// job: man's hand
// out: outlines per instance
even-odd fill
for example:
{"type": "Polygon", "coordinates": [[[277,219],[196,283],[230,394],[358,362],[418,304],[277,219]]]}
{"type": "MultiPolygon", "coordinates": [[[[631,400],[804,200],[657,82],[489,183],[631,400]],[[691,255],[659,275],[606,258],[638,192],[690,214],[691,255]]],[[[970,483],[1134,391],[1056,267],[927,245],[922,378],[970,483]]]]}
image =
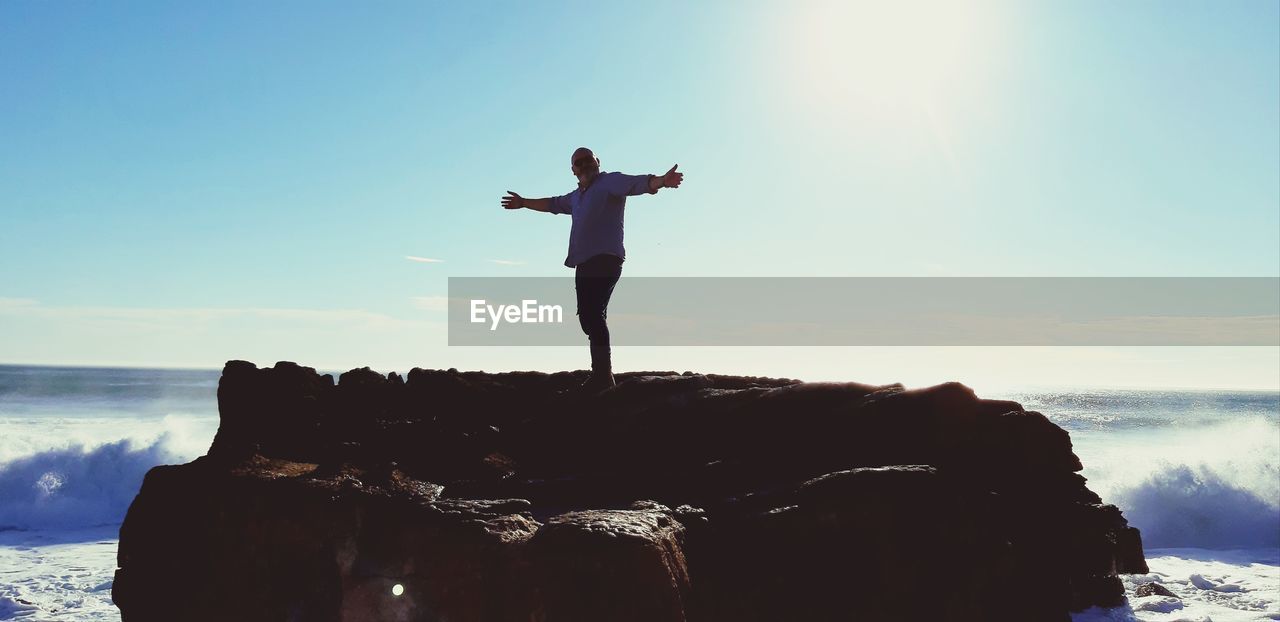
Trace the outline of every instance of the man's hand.
{"type": "Polygon", "coordinates": [[[525,207],[525,199],[518,194],[511,191],[507,191],[508,196],[502,197],[501,201],[502,205],[505,209],[519,209],[525,207]]]}
{"type": "Polygon", "coordinates": [[[552,198],[527,198],[508,190],[508,196],[502,197],[501,201],[502,205],[505,209],[514,209],[527,208],[534,211],[546,212],[550,212],[552,208],[552,198]]]}
{"type": "Polygon", "coordinates": [[[678,164],[672,167],[666,174],[660,176],[656,175],[651,175],[648,184],[650,193],[656,193],[658,189],[665,188],[675,188],[679,186],[683,179],[683,174],[676,171],[678,164]]]}
{"type": "Polygon", "coordinates": [[[661,177],[662,181],[662,187],[673,188],[678,188],[683,179],[683,173],[677,172],[678,163],[676,164],[664,175],[661,177]]]}

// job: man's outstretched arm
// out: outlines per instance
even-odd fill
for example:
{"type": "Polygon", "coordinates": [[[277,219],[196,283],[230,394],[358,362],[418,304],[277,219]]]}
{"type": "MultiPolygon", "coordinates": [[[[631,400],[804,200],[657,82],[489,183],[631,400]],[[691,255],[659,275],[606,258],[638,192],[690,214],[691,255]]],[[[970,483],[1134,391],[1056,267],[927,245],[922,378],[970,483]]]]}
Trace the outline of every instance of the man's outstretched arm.
{"type": "Polygon", "coordinates": [[[501,199],[502,206],[506,209],[514,209],[527,208],[536,211],[551,213],[569,213],[566,211],[561,210],[555,201],[556,197],[544,198],[525,198],[514,192],[508,190],[508,195],[501,199]]]}
{"type": "Polygon", "coordinates": [[[642,194],[655,194],[660,188],[677,188],[683,180],[683,173],[677,172],[678,165],[674,165],[665,175],[630,175],[619,173],[610,173],[610,190],[611,194],[623,196],[632,196],[642,194]]]}

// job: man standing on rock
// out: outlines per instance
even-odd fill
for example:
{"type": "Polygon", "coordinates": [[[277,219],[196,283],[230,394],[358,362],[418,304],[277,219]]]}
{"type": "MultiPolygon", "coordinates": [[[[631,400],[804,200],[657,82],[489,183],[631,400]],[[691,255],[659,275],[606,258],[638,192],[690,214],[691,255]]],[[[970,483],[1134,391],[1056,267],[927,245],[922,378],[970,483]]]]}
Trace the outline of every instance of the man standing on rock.
{"type": "Polygon", "coordinates": [[[655,195],[659,188],[678,188],[684,176],[674,166],[664,175],[628,175],[617,172],[600,172],[600,161],[589,148],[580,147],[571,155],[571,169],[578,181],[578,188],[569,194],[544,198],[525,198],[511,191],[500,200],[505,209],[525,208],[555,214],[571,214],[572,221],[566,266],[575,268],[575,284],[579,322],[590,343],[592,373],[582,388],[592,393],[612,387],[616,384],[612,374],[608,330],[606,322],[607,305],[620,275],[625,253],[623,242],[623,222],[626,197],[646,193],[655,195]]]}

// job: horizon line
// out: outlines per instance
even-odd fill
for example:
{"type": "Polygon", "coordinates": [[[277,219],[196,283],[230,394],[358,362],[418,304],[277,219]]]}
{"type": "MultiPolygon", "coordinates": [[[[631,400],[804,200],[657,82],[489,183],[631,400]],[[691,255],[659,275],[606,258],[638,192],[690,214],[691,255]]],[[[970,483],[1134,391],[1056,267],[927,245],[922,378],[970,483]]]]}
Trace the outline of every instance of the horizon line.
{"type": "MultiPolygon", "coordinates": [[[[1280,393],[1280,384],[1268,387],[1240,386],[1132,385],[1027,383],[1000,385],[994,388],[999,391],[1067,389],[1087,389],[1206,392],[1211,391],[1256,392],[1280,393]]],[[[123,365],[51,363],[17,363],[0,361],[0,367],[29,367],[59,369],[82,369],[160,371],[198,371],[221,372],[225,365],[216,367],[198,367],[178,365],[150,365],[128,364],[123,365]]],[[[339,367],[308,365],[294,361],[286,361],[316,370],[317,374],[340,374],[366,366],[383,375],[394,372],[407,376],[409,370],[415,369],[434,370],[446,370],[451,368],[412,366],[402,372],[399,368],[382,371],[371,365],[343,369],[339,367]]],[[[478,373],[497,374],[532,371],[550,374],[562,372],[590,371],[584,368],[571,370],[517,369],[502,371],[464,370],[458,369],[459,373],[478,373]]],[[[828,382],[851,382],[881,386],[894,383],[867,383],[852,379],[846,380],[808,380],[786,376],[765,376],[773,378],[787,378],[807,383],[828,382]]],[[[957,382],[973,388],[970,384],[959,379],[915,386],[911,386],[898,382],[908,389],[924,388],[947,382],[957,382]]],[[[639,370],[615,370],[615,373],[632,373],[676,370],[643,369],[639,370]]],[[[724,375],[758,375],[745,373],[739,374],[713,371],[696,373],[724,375]]],[[[254,363],[259,369],[273,367],[276,363],[285,361],[277,361],[265,366],[254,363]]],[[[1271,346],[1251,346],[1256,347],[1275,347],[1271,346]]]]}

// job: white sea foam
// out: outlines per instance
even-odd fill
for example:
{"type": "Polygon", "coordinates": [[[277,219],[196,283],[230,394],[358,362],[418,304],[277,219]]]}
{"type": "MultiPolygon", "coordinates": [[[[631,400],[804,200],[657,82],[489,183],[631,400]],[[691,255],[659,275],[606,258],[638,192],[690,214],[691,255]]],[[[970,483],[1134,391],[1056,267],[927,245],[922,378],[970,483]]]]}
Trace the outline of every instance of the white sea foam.
{"type": "Polygon", "coordinates": [[[116,564],[118,526],[103,526],[85,529],[0,532],[0,568],[4,568],[3,579],[0,583],[0,620],[63,621],[92,622],[120,620],[119,610],[110,599],[116,564]]]}
{"type": "Polygon", "coordinates": [[[56,425],[69,429],[66,434],[44,430],[36,422],[11,420],[0,426],[8,432],[4,441],[8,454],[16,453],[14,446],[35,448],[34,452],[0,462],[0,529],[62,529],[120,523],[139,488],[146,472],[155,465],[184,463],[206,452],[217,424],[216,417],[166,416],[157,419],[63,422],[56,425]],[[95,434],[107,436],[109,440],[92,438],[95,434]]]}
{"type": "Polygon", "coordinates": [[[1095,421],[1071,431],[1076,453],[1081,457],[1090,488],[1121,509],[1131,525],[1140,528],[1150,575],[1122,575],[1128,597],[1125,607],[1095,608],[1073,615],[1073,622],[1236,622],[1280,619],[1280,429],[1275,412],[1268,407],[1261,411],[1180,417],[1178,412],[1147,414],[1145,425],[1098,426],[1095,421]],[[1156,581],[1178,596],[1134,597],[1136,587],[1156,581]]]}
{"type": "Polygon", "coordinates": [[[1264,620],[1280,620],[1280,549],[1237,549],[1217,550],[1194,548],[1165,548],[1146,550],[1147,561],[1151,572],[1147,574],[1121,576],[1129,596],[1126,607],[1094,608],[1073,615],[1073,622],[1168,622],[1206,620],[1213,622],[1254,622],[1264,620]],[[1145,583],[1158,583],[1176,596],[1134,596],[1134,590],[1145,583]]]}
{"type": "Polygon", "coordinates": [[[1280,427],[1263,417],[1249,417],[1206,425],[1102,432],[1073,432],[1073,439],[1084,464],[1089,486],[1107,502],[1119,506],[1130,523],[1141,530],[1146,548],[1177,547],[1223,548],[1244,547],[1280,547],[1280,427]]]}
{"type": "Polygon", "coordinates": [[[0,569],[5,569],[0,580],[0,620],[37,620],[120,621],[119,611],[111,600],[120,525],[148,470],[156,465],[185,463],[205,453],[217,428],[217,415],[177,415],[129,417],[115,411],[86,416],[27,415],[0,417],[0,569]]]}

